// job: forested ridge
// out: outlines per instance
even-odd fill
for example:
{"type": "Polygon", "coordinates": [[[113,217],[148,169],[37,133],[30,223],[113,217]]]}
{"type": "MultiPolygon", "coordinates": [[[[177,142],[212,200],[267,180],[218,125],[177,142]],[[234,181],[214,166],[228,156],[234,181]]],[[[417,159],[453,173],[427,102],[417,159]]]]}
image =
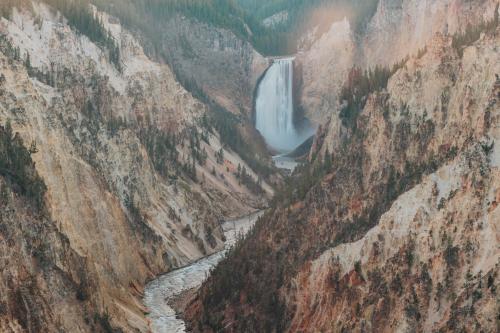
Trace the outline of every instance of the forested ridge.
{"type": "Polygon", "coordinates": [[[320,32],[325,31],[333,20],[340,19],[346,16],[352,21],[356,29],[361,29],[374,13],[379,0],[273,0],[269,1],[259,0],[142,0],[135,1],[128,0],[91,0],[94,4],[120,18],[125,25],[155,35],[161,33],[154,25],[168,19],[178,13],[201,21],[206,23],[231,30],[240,38],[250,41],[259,52],[265,55],[283,55],[297,52],[299,38],[304,31],[311,28],[310,22],[317,22],[320,32]],[[273,25],[264,25],[263,20],[283,11],[288,19],[273,25]],[[313,15],[315,20],[310,20],[313,15]]]}
{"type": "MultiPolygon", "coordinates": [[[[296,53],[301,45],[300,39],[304,32],[312,29],[311,22],[315,22],[317,29],[315,38],[321,36],[329,27],[333,21],[348,17],[356,31],[362,30],[376,10],[378,0],[258,0],[88,0],[35,0],[48,4],[62,13],[68,20],[71,26],[108,50],[110,59],[121,71],[119,47],[87,5],[92,4],[118,18],[124,26],[146,38],[148,42],[145,48],[150,54],[162,57],[159,47],[162,41],[163,22],[178,14],[218,27],[230,30],[240,38],[251,42],[257,51],[266,56],[278,56],[296,53]],[[284,14],[283,19],[271,24],[263,24],[267,20],[277,14],[284,14]]],[[[0,16],[9,16],[13,6],[30,7],[30,1],[22,0],[4,0],[0,5],[0,16]]]]}
{"type": "MultiPolygon", "coordinates": [[[[348,17],[357,29],[361,29],[373,14],[379,0],[273,0],[269,1],[261,0],[103,0],[44,0],[50,5],[59,10],[66,16],[73,27],[109,48],[112,57],[118,65],[119,53],[100,23],[94,18],[87,5],[91,3],[119,18],[126,27],[140,32],[152,40],[153,45],[161,39],[161,23],[178,13],[218,27],[229,29],[239,37],[252,43],[259,52],[265,55],[283,55],[297,52],[299,38],[304,31],[311,28],[310,21],[316,22],[320,34],[325,31],[333,20],[348,17]],[[286,13],[286,19],[271,25],[265,25],[263,20],[279,13],[286,13]]],[[[7,16],[13,6],[29,6],[29,1],[5,0],[0,5],[0,15],[7,16]]]]}
{"type": "MultiPolygon", "coordinates": [[[[245,13],[231,0],[140,0],[136,1],[128,0],[35,0],[34,2],[45,3],[55,10],[59,11],[73,29],[79,33],[86,36],[97,45],[107,52],[109,60],[121,72],[122,64],[120,57],[120,47],[99,17],[92,9],[91,4],[119,18],[123,25],[136,32],[147,41],[145,46],[152,46],[161,49],[163,34],[162,22],[179,13],[212,25],[228,28],[244,40],[249,38],[249,29],[245,22],[245,13]]],[[[249,166],[266,179],[273,171],[258,155],[243,138],[238,129],[241,121],[216,103],[199,87],[195,81],[180,74],[175,66],[171,67],[178,81],[198,99],[208,105],[211,111],[207,119],[202,126],[205,130],[219,133],[224,146],[234,150],[247,162],[249,166]]],[[[195,158],[186,163],[176,160],[175,140],[163,137],[157,137],[156,133],[144,133],[141,137],[149,143],[147,152],[156,157],[159,151],[152,146],[165,146],[169,152],[166,156],[171,160],[169,167],[173,170],[181,170],[195,181],[194,160],[203,165],[203,157],[193,154],[195,158]]],[[[9,39],[0,38],[0,47],[11,53],[16,60],[23,60],[30,75],[51,86],[56,85],[53,81],[54,73],[44,72],[32,67],[30,60],[34,55],[22,54],[19,49],[12,48],[9,39]]],[[[32,2],[28,0],[7,0],[0,3],[0,15],[9,18],[14,7],[33,12],[32,2]]],[[[124,125],[118,120],[109,123],[111,132],[124,125]]],[[[161,52],[154,49],[148,53],[154,53],[162,61],[170,62],[161,52]]],[[[161,158],[153,158],[156,167],[165,168],[165,161],[161,158]]],[[[246,182],[253,188],[255,183],[246,182]]]]}
{"type": "Polygon", "coordinates": [[[318,29],[318,37],[328,30],[332,22],[347,17],[357,31],[362,30],[373,15],[378,4],[378,0],[273,0],[269,1],[263,0],[237,0],[241,7],[257,21],[260,25],[252,41],[258,50],[267,54],[279,55],[284,54],[292,54],[298,51],[301,36],[307,31],[313,28],[311,21],[318,29]],[[264,20],[280,13],[285,15],[286,19],[277,22],[266,27],[262,25],[264,20]]]}

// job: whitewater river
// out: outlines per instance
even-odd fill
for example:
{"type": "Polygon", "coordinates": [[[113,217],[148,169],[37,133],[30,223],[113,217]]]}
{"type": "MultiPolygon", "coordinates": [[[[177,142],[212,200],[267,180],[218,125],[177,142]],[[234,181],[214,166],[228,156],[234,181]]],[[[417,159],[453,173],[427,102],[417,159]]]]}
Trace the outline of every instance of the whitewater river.
{"type": "Polygon", "coordinates": [[[209,274],[210,270],[222,260],[226,252],[235,242],[239,234],[245,235],[249,231],[256,221],[263,214],[263,210],[244,217],[232,221],[228,221],[223,224],[223,230],[226,237],[226,244],[224,250],[204,258],[192,264],[169,273],[162,276],[148,284],[145,289],[144,303],[150,312],[148,316],[152,324],[151,330],[156,333],[170,333],[185,332],[185,323],[180,319],[176,318],[176,314],[173,308],[168,305],[169,301],[180,294],[184,291],[194,288],[199,287],[209,274]]]}

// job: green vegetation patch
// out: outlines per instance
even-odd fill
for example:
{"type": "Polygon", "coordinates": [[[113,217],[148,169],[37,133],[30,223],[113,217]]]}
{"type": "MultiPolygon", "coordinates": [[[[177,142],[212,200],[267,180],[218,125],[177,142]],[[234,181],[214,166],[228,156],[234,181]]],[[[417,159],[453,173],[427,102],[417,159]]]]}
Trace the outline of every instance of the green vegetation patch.
{"type": "Polygon", "coordinates": [[[452,45],[457,51],[461,57],[462,56],[464,47],[471,45],[479,39],[482,33],[489,33],[493,32],[497,29],[499,22],[499,15],[498,11],[500,6],[497,4],[495,11],[494,17],[491,21],[483,22],[476,26],[468,25],[465,31],[457,33],[453,36],[452,45]]]}
{"type": "MultiPolygon", "coordinates": [[[[14,191],[27,197],[37,209],[41,210],[44,206],[44,196],[47,189],[44,182],[36,171],[35,164],[30,156],[38,151],[35,142],[31,143],[29,150],[24,146],[23,142],[18,133],[14,134],[9,121],[4,127],[0,125],[0,176],[4,177],[10,184],[14,191]]],[[[0,198],[2,201],[6,198],[0,198]]]]}

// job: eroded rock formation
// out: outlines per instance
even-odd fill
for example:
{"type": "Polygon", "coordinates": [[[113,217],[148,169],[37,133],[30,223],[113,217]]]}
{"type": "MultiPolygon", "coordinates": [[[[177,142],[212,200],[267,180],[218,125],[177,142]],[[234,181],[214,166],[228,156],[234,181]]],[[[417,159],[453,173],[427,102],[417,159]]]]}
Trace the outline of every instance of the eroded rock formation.
{"type": "MultiPolygon", "coordinates": [[[[422,44],[399,44],[398,50],[406,50],[409,56],[390,77],[386,87],[367,95],[360,109],[346,121],[339,115],[341,107],[327,97],[343,85],[330,81],[342,80],[337,60],[329,57],[328,53],[348,56],[355,65],[360,46],[349,40],[349,22],[334,23],[336,36],[322,36],[326,47],[320,54],[314,47],[302,57],[316,61],[311,71],[327,73],[329,67],[340,76],[319,75],[326,82],[310,84],[315,76],[304,73],[304,103],[323,103],[330,119],[317,135],[311,154],[312,166],[293,181],[294,187],[278,196],[275,207],[256,227],[255,231],[214,273],[185,313],[194,331],[263,332],[329,332],[496,331],[498,327],[499,221],[498,196],[500,175],[498,162],[500,66],[498,48],[500,42],[498,22],[481,33],[478,39],[467,45],[453,45],[449,27],[446,35],[440,28],[424,34],[417,34],[419,24],[407,27],[410,37],[418,36],[422,44]],[[425,51],[416,51],[425,44],[425,51]]],[[[389,1],[381,1],[371,24],[380,24],[381,17],[406,19],[416,14],[425,21],[441,22],[442,2],[400,1],[387,7],[389,1]]],[[[465,18],[494,18],[496,1],[481,1],[473,6],[467,1],[447,1],[457,22],[465,18]]],[[[385,36],[390,50],[395,40],[408,40],[398,35],[399,22],[385,36]]],[[[381,61],[382,51],[371,57],[372,64],[381,61]]],[[[382,28],[366,35],[386,33],[382,28]]],[[[350,67],[348,61],[343,68],[348,71],[350,67]]],[[[311,113],[322,108],[310,108],[311,113]]]]}
{"type": "MultiPolygon", "coordinates": [[[[49,331],[87,332],[119,328],[125,331],[148,331],[148,326],[140,300],[143,285],[147,279],[223,248],[223,235],[219,223],[225,217],[238,216],[262,206],[271,188],[263,182],[264,194],[256,195],[239,183],[235,176],[239,163],[256,180],[256,175],[235,153],[226,149],[223,157],[216,157],[222,146],[216,133],[201,123],[208,110],[178,83],[169,67],[150,60],[132,35],[120,26],[119,22],[104,13],[97,14],[120,48],[120,67],[110,61],[106,50],[71,28],[64,17],[44,4],[34,3],[32,11],[15,9],[10,19],[1,18],[0,85],[0,125],[9,122],[28,148],[33,141],[38,151],[32,155],[35,170],[48,188],[43,198],[45,208],[43,214],[34,213],[22,203],[24,199],[8,190],[9,202],[2,202],[0,242],[1,249],[0,328],[2,332],[49,331]]],[[[8,183],[8,170],[3,170],[2,186],[8,183]]]]}

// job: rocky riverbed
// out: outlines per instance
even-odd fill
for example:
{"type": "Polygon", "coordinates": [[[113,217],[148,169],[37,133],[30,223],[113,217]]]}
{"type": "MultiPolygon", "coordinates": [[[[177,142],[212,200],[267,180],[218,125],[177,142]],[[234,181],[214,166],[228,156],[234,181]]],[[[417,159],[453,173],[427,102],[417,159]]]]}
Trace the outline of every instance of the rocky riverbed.
{"type": "Polygon", "coordinates": [[[161,276],[147,285],[145,290],[144,303],[150,312],[148,316],[151,322],[151,331],[161,333],[185,332],[185,325],[182,319],[177,318],[176,312],[170,304],[173,300],[186,291],[198,288],[210,273],[211,269],[217,265],[224,257],[228,249],[236,243],[238,236],[247,234],[257,220],[263,213],[263,211],[259,211],[232,221],[224,222],[223,228],[226,239],[225,250],[203,258],[189,265],[161,276]]]}

